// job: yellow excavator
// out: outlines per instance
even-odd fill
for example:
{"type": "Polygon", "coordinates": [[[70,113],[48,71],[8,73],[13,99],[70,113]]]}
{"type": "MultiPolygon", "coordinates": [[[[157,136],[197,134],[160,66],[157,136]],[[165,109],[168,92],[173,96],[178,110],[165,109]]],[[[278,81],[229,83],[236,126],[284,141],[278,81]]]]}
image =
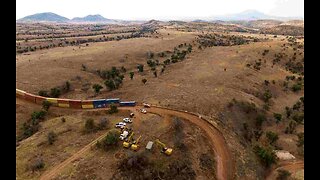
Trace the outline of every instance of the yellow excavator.
{"type": "Polygon", "coordinates": [[[161,152],[169,156],[172,154],[173,149],[171,148],[165,147],[167,146],[158,139],[157,138],[155,142],[159,145],[160,145],[162,149],[161,152]]]}
{"type": "Polygon", "coordinates": [[[130,136],[128,137],[126,141],[123,142],[123,147],[125,148],[129,148],[131,145],[131,141],[134,134],[134,132],[131,132],[130,136]]]}
{"type": "Polygon", "coordinates": [[[133,151],[137,151],[139,148],[139,144],[138,146],[139,140],[140,140],[142,136],[140,135],[138,139],[137,140],[132,142],[131,148],[133,151]]]}

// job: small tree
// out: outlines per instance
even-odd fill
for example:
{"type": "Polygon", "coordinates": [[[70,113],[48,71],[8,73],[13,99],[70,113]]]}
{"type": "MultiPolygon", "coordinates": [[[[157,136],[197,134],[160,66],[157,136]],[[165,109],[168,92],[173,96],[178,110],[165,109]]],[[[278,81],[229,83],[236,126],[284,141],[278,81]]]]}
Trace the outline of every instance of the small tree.
{"type": "Polygon", "coordinates": [[[84,128],[85,128],[85,132],[93,132],[96,128],[96,126],[93,119],[89,118],[91,119],[88,119],[86,120],[84,128]]]}
{"type": "Polygon", "coordinates": [[[266,118],[264,114],[259,114],[256,118],[256,124],[257,128],[259,128],[260,129],[262,125],[263,122],[266,121],[266,118]]]}
{"type": "Polygon", "coordinates": [[[154,71],[153,73],[156,78],[157,76],[157,71],[154,71]]]}
{"type": "Polygon", "coordinates": [[[42,107],[43,109],[48,112],[49,108],[51,107],[52,103],[46,100],[44,102],[43,100],[42,107]]]}
{"type": "Polygon", "coordinates": [[[98,94],[103,87],[99,84],[95,84],[91,87],[93,88],[95,93],[98,94]]]}
{"type": "Polygon", "coordinates": [[[113,147],[114,147],[118,144],[119,140],[119,138],[120,132],[118,130],[112,129],[114,130],[110,130],[107,134],[102,140],[101,143],[99,140],[96,144],[96,145],[98,148],[102,148],[106,151],[113,147]]]}
{"type": "Polygon", "coordinates": [[[143,72],[144,70],[144,65],[140,64],[137,66],[139,72],[143,72]]]}
{"type": "Polygon", "coordinates": [[[272,145],[279,139],[278,134],[271,131],[267,131],[269,132],[266,132],[266,136],[268,139],[271,145],[272,145]]]}
{"type": "Polygon", "coordinates": [[[110,106],[110,109],[108,111],[109,114],[117,113],[118,111],[118,109],[116,105],[112,103],[110,106]]]}
{"type": "Polygon", "coordinates": [[[99,129],[101,130],[106,128],[108,124],[108,120],[105,118],[101,118],[103,119],[100,119],[98,126],[99,129]]]}
{"type": "Polygon", "coordinates": [[[113,80],[106,80],[104,83],[105,85],[110,91],[116,89],[116,86],[113,80]]]}
{"type": "Polygon", "coordinates": [[[272,95],[270,91],[268,90],[267,90],[263,93],[263,97],[262,97],[265,103],[266,102],[267,103],[268,101],[269,103],[269,101],[272,97],[272,95]]]}
{"type": "Polygon", "coordinates": [[[47,136],[48,142],[51,146],[56,140],[57,136],[57,134],[52,131],[50,131],[47,136]]]}
{"type": "Polygon", "coordinates": [[[29,166],[30,168],[33,172],[39,170],[43,169],[45,165],[45,164],[42,158],[37,158],[33,160],[32,160],[29,166]]]}
{"type": "Polygon", "coordinates": [[[142,79],[142,81],[145,85],[147,81],[147,79],[142,79]]]}
{"type": "Polygon", "coordinates": [[[38,92],[39,96],[48,97],[49,97],[48,92],[45,90],[41,90],[38,92]]]}
{"type": "Polygon", "coordinates": [[[63,116],[61,119],[62,124],[63,123],[67,122],[66,121],[66,120],[63,116]]]}
{"type": "Polygon", "coordinates": [[[61,94],[61,93],[60,89],[56,88],[52,88],[50,91],[50,96],[54,98],[58,98],[61,94]]]}
{"type": "Polygon", "coordinates": [[[131,81],[132,80],[134,76],[134,72],[131,71],[129,74],[130,76],[131,81]]]}
{"type": "Polygon", "coordinates": [[[277,157],[275,153],[271,148],[259,146],[260,145],[256,145],[254,148],[254,152],[257,154],[261,161],[266,167],[270,167],[273,164],[277,162],[277,157]]]}
{"type": "Polygon", "coordinates": [[[274,118],[275,118],[277,123],[279,123],[282,119],[282,115],[278,113],[274,113],[273,116],[274,114],[274,118]]]}

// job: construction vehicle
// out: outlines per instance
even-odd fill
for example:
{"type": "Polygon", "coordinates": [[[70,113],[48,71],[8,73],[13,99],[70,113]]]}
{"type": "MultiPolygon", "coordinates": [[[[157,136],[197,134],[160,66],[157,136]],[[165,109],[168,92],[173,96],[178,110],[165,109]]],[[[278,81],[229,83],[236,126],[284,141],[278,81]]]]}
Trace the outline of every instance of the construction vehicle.
{"type": "Polygon", "coordinates": [[[132,137],[133,139],[134,132],[131,132],[130,136],[123,142],[123,147],[128,148],[130,147],[132,143],[131,144],[132,137]]]}
{"type": "Polygon", "coordinates": [[[165,147],[167,146],[158,139],[155,141],[160,147],[161,145],[162,150],[161,148],[161,152],[169,156],[172,154],[173,149],[171,148],[165,147]]]}
{"type": "Polygon", "coordinates": [[[137,151],[139,148],[139,144],[138,146],[139,140],[140,140],[142,136],[140,135],[137,140],[132,142],[131,148],[133,151],[137,151]]]}

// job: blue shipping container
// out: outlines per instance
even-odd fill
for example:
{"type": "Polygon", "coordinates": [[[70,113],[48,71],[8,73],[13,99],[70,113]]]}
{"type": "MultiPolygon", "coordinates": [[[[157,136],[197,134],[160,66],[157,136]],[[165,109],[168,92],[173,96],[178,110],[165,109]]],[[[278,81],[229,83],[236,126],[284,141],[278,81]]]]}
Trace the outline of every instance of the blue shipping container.
{"type": "Polygon", "coordinates": [[[115,103],[119,103],[120,101],[120,99],[118,98],[114,98],[112,99],[106,99],[106,103],[108,104],[115,103]]]}
{"type": "Polygon", "coordinates": [[[136,102],[134,101],[127,101],[125,102],[120,102],[120,106],[135,106],[136,104],[136,102]]]}
{"type": "Polygon", "coordinates": [[[102,99],[98,100],[94,100],[93,103],[94,108],[103,108],[107,106],[107,103],[105,99],[102,99]]]}

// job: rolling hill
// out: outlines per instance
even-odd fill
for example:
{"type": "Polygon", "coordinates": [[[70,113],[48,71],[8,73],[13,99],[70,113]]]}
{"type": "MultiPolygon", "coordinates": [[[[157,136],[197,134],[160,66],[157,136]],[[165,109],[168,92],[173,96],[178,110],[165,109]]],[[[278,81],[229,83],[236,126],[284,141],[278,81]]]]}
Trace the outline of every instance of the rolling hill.
{"type": "Polygon", "coordinates": [[[67,22],[70,20],[67,18],[54,13],[48,12],[44,12],[46,13],[39,13],[27,16],[23,18],[17,20],[17,22],[67,22]]]}

